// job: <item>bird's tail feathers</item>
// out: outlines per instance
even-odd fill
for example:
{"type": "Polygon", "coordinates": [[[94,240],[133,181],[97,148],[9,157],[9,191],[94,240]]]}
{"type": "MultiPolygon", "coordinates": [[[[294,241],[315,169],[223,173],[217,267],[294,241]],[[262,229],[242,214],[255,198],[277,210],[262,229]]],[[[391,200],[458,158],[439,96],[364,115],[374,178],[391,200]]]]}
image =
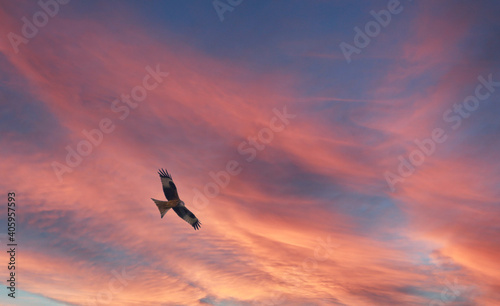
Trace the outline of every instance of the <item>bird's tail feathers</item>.
{"type": "Polygon", "coordinates": [[[171,207],[168,207],[167,201],[163,201],[154,199],[152,198],[153,202],[154,201],[158,208],[160,212],[161,216],[162,219],[165,214],[166,214],[171,207]]]}

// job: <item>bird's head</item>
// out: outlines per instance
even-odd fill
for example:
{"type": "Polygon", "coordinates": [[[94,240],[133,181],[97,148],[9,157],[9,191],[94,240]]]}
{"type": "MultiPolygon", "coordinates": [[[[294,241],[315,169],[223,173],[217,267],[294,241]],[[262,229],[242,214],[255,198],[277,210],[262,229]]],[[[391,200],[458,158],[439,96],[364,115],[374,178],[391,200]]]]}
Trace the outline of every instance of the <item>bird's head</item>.
{"type": "Polygon", "coordinates": [[[178,204],[178,206],[185,206],[185,204],[181,199],[178,204]]]}

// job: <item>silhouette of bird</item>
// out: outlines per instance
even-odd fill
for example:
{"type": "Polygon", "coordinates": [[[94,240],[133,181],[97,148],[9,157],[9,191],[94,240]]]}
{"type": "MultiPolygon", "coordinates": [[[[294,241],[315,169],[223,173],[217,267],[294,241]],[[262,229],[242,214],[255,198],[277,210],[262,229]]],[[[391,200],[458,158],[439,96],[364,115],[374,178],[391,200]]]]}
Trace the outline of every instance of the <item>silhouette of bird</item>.
{"type": "Polygon", "coordinates": [[[185,207],[185,203],[179,198],[178,194],[177,189],[170,174],[164,169],[160,169],[158,172],[163,186],[163,190],[167,201],[156,200],[152,198],[159,210],[162,218],[167,212],[171,208],[176,212],[178,216],[190,224],[196,230],[200,229],[201,224],[196,216],[190,211],[185,207]]]}

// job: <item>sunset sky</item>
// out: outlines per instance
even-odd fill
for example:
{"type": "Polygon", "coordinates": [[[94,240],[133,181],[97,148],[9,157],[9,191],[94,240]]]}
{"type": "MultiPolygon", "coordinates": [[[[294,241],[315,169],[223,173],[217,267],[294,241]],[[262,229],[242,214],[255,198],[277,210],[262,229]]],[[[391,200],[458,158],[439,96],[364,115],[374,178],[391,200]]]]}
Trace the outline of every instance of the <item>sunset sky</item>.
{"type": "Polygon", "coordinates": [[[43,0],[39,1],[0,1],[0,161],[3,214],[0,218],[1,305],[426,305],[433,306],[500,305],[500,2],[469,0],[292,1],[278,0],[107,1],[43,0]],[[202,221],[198,232],[170,210],[163,219],[151,198],[165,200],[157,169],[168,168],[187,207],[202,221]],[[8,295],[7,192],[16,193],[16,299],[8,295]]]}

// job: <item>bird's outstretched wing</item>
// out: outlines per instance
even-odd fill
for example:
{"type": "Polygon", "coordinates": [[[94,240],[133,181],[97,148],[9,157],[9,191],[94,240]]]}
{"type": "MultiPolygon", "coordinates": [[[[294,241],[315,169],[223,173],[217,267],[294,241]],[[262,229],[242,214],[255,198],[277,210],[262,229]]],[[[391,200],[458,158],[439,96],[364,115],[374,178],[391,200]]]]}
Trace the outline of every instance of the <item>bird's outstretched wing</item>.
{"type": "Polygon", "coordinates": [[[167,200],[179,200],[177,189],[173,181],[171,176],[166,170],[162,169],[161,169],[157,172],[160,176],[163,187],[163,190],[167,200]]]}
{"type": "Polygon", "coordinates": [[[177,214],[180,217],[193,226],[194,229],[197,230],[200,228],[201,224],[195,215],[184,206],[177,206],[172,208],[177,214]]]}

